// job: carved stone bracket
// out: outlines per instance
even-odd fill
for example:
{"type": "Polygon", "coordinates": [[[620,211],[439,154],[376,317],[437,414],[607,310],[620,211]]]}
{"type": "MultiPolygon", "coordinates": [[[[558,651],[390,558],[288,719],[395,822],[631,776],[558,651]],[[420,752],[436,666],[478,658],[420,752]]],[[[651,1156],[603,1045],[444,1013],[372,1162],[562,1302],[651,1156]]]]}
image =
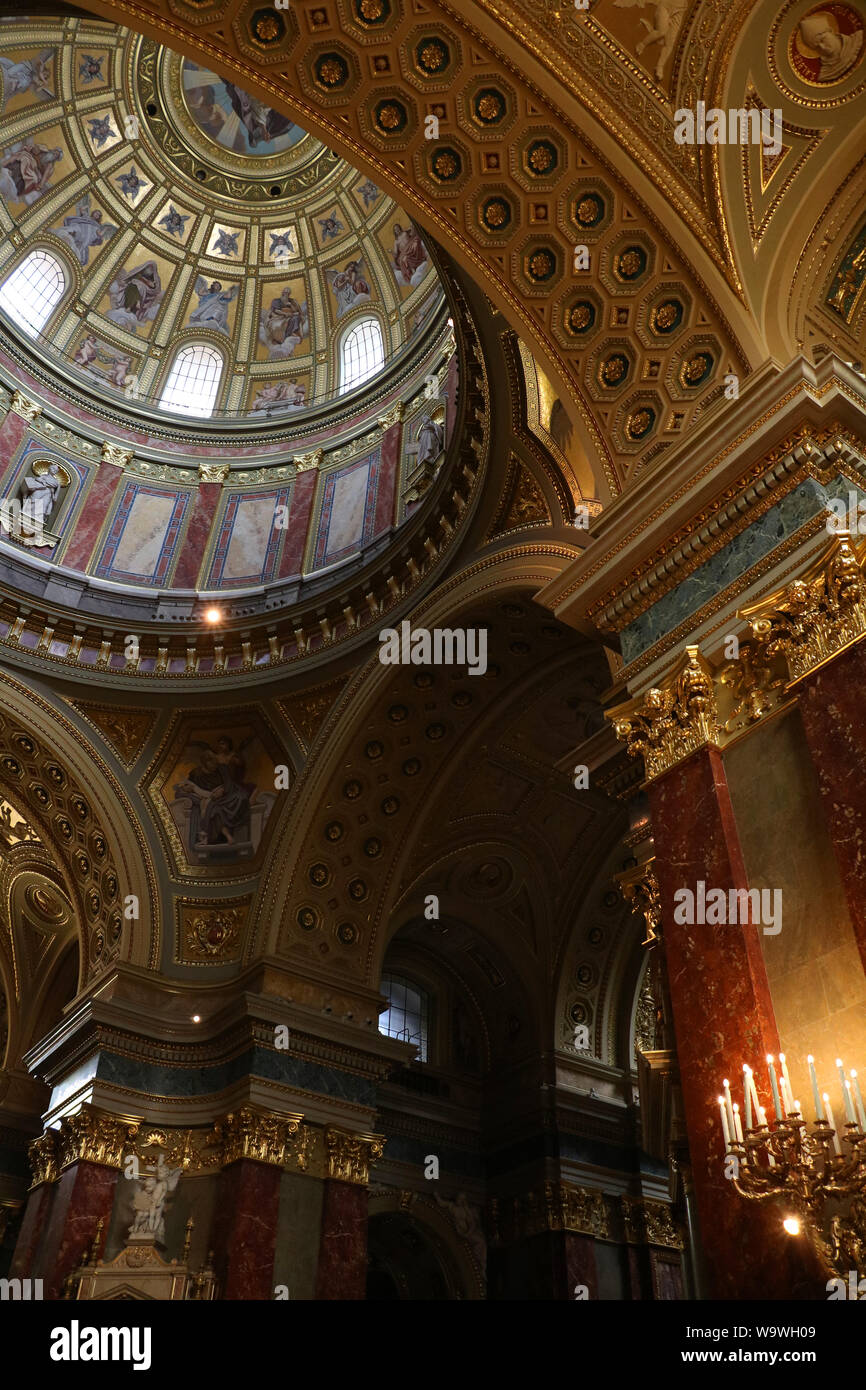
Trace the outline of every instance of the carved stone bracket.
{"type": "Polygon", "coordinates": [[[792,685],[866,635],[866,583],[863,572],[866,561],[866,545],[861,546],[858,555],[847,532],[835,536],[821,560],[801,578],[794,581],[782,591],[740,612],[738,616],[748,622],[758,661],[766,665],[779,655],[784,657],[792,685]]]}
{"type": "Polygon", "coordinates": [[[325,1131],[325,1140],[327,1160],[326,1176],[333,1179],[363,1185],[368,1184],[370,1164],[382,1156],[385,1143],[384,1136],[369,1134],[358,1134],[329,1126],[325,1131]]]}
{"type": "Polygon", "coordinates": [[[645,946],[651,946],[659,939],[661,927],[660,887],[650,859],[644,863],[615,876],[621,888],[625,900],[631,903],[633,914],[641,916],[644,922],[645,936],[641,944],[645,946]]]}
{"type": "Polygon", "coordinates": [[[708,744],[717,745],[722,732],[717,706],[712,671],[696,646],[688,646],[680,669],[664,686],[650,689],[643,698],[617,707],[605,715],[613,722],[617,737],[625,743],[631,756],[643,756],[648,780],[653,780],[698,749],[708,744]]]}

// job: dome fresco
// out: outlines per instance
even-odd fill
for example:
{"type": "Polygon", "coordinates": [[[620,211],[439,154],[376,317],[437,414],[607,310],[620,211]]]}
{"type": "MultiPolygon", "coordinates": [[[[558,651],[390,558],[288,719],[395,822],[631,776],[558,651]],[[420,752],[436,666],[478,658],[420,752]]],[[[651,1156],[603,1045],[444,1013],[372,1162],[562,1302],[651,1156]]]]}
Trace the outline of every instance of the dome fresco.
{"type": "MultiPolygon", "coordinates": [[[[5,234],[0,257],[0,281],[6,281],[34,249],[45,253],[39,275],[52,274],[63,289],[47,318],[24,326],[5,298],[6,329],[29,341],[64,380],[93,395],[137,408],[230,419],[262,419],[324,404],[402,359],[444,311],[444,296],[428,250],[410,218],[372,182],[283,115],[196,63],[116,26],[69,19],[62,22],[24,21],[0,30],[0,216],[5,234]]],[[[38,292],[12,280],[11,297],[38,292]]]]}

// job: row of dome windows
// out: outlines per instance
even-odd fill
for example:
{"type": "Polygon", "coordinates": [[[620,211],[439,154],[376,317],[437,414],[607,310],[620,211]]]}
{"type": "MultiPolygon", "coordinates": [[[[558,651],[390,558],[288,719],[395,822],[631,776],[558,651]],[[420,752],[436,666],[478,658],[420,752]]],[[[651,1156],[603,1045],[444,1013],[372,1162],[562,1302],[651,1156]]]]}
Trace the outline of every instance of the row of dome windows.
{"type": "MultiPolygon", "coordinates": [[[[34,250],[23,259],[0,286],[0,306],[14,323],[31,337],[38,337],[67,291],[66,275],[60,262],[46,250],[34,250]]],[[[190,342],[179,348],[173,360],[158,404],[160,409],[206,417],[212,414],[225,366],[223,354],[213,344],[190,342]]],[[[340,395],[345,394],[377,374],[385,365],[383,334],[378,319],[371,316],[355,321],[343,336],[340,352],[340,395]]]]}

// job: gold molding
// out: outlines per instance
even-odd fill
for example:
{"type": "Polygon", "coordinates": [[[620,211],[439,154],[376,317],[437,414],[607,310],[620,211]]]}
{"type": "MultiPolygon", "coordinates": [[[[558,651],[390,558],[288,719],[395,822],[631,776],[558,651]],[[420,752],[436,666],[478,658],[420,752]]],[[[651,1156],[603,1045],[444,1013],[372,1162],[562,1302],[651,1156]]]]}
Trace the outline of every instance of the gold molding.
{"type": "Polygon", "coordinates": [[[243,1106],[214,1125],[214,1137],[222,1146],[222,1160],[225,1165],[244,1159],[285,1168],[294,1155],[303,1116],[299,1113],[276,1114],[256,1109],[251,1106],[243,1106]]]}
{"type": "Polygon", "coordinates": [[[64,1116],[60,1125],[58,1140],[58,1166],[60,1170],[79,1160],[118,1169],[122,1167],[123,1159],[138,1130],[139,1121],[118,1118],[100,1111],[86,1103],[73,1115],[64,1116]]]}

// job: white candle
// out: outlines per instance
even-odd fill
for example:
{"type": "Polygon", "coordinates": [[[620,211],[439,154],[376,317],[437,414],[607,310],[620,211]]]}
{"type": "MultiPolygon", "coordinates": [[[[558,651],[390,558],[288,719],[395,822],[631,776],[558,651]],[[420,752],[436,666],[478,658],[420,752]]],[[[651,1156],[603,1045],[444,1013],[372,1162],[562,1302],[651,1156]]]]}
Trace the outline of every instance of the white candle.
{"type": "Polygon", "coordinates": [[[823,1098],[827,1123],[834,1130],[833,1139],[834,1150],[837,1155],[841,1156],[841,1147],[830,1103],[828,1094],[824,1093],[823,1098]]]}
{"type": "Polygon", "coordinates": [[[756,1119],[756,1123],[760,1123],[757,1118],[760,1107],[759,1100],[754,1080],[754,1073],[751,1067],[747,1067],[748,1088],[756,1119]]]}
{"type": "Polygon", "coordinates": [[[767,1057],[768,1068],[772,1092],[776,1120],[782,1120],[782,1115],[779,1093],[776,1074],[773,1064],[774,1059],[772,1054],[768,1054],[767,1057]]]}
{"type": "Polygon", "coordinates": [[[750,1069],[747,1064],[743,1064],[744,1084],[745,1119],[747,1132],[752,1129],[752,1107],[750,1087],[750,1069]]]}
{"type": "Polygon", "coordinates": [[[783,1107],[786,1115],[790,1115],[793,1110],[793,1098],[790,1087],[784,1076],[780,1077],[780,1084],[783,1107]]]}
{"type": "MultiPolygon", "coordinates": [[[[758,1116],[761,1128],[766,1127],[767,1124],[765,1108],[758,1106],[758,1116]]],[[[775,1160],[772,1153],[768,1151],[768,1160],[771,1167],[775,1166],[775,1160]]]]}
{"type": "Polygon", "coordinates": [[[726,1103],[723,1095],[718,1098],[720,1109],[720,1113],[723,1131],[725,1148],[726,1155],[730,1148],[730,1135],[726,1110],[726,1103]]]}
{"type": "Polygon", "coordinates": [[[723,1087],[726,1106],[728,1123],[731,1136],[735,1134],[732,1101],[729,1082],[726,1077],[723,1081],[723,1087]]]}
{"type": "Polygon", "coordinates": [[[743,1144],[743,1133],[739,1111],[739,1103],[734,1103],[733,1107],[734,1127],[737,1140],[739,1144],[743,1144]]]}
{"type": "Polygon", "coordinates": [[[787,1087],[789,1097],[793,1100],[793,1091],[791,1083],[785,1055],[784,1053],[779,1053],[779,1059],[782,1073],[782,1077],[787,1087]]]}
{"type": "Polygon", "coordinates": [[[852,1069],[851,1075],[854,1087],[858,1115],[861,1131],[866,1132],[866,1113],[860,1088],[858,1076],[856,1070],[852,1069]]]}
{"type": "Polygon", "coordinates": [[[844,1094],[846,1111],[846,1122],[856,1125],[857,1121],[853,1106],[851,1081],[846,1078],[845,1085],[845,1090],[844,1094]]]}
{"type": "Polygon", "coordinates": [[[822,1118],[822,1110],[819,1097],[817,1078],[814,1063],[814,1057],[810,1054],[807,1058],[810,1073],[815,1111],[815,1118],[818,1123],[822,1118]]]}

